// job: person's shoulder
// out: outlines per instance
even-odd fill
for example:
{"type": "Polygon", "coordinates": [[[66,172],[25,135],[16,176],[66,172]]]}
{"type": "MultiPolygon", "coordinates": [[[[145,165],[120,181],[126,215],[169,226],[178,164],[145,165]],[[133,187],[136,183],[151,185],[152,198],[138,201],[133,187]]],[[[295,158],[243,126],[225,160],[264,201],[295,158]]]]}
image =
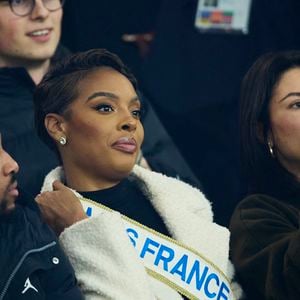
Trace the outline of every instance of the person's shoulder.
{"type": "Polygon", "coordinates": [[[138,178],[138,179],[143,181],[147,184],[151,185],[151,187],[155,186],[156,187],[162,187],[165,189],[163,190],[169,189],[169,192],[173,191],[173,192],[193,194],[198,196],[200,195],[204,197],[205,199],[205,197],[201,191],[196,187],[195,187],[188,183],[184,182],[179,179],[172,177],[168,176],[164,174],[146,169],[137,165],[136,165],[133,170],[132,174],[138,178]]]}
{"type": "Polygon", "coordinates": [[[1,82],[1,86],[5,86],[2,84],[12,83],[17,80],[22,79],[31,79],[27,71],[24,67],[0,67],[0,76],[1,80],[4,80],[4,82],[1,82]]]}
{"type": "Polygon", "coordinates": [[[285,202],[268,195],[262,194],[254,194],[248,196],[239,203],[236,208],[232,216],[230,224],[230,231],[252,230],[257,230],[255,229],[268,226],[287,227],[293,227],[295,222],[298,222],[298,213],[297,209],[291,206],[285,202]]]}
{"type": "Polygon", "coordinates": [[[183,209],[187,209],[191,211],[196,211],[208,220],[212,220],[213,218],[212,207],[210,201],[206,197],[199,189],[194,187],[187,183],[183,182],[178,179],[166,176],[166,175],[145,169],[139,166],[135,166],[132,174],[137,178],[142,189],[146,191],[150,194],[155,196],[156,201],[166,203],[170,201],[174,207],[179,206],[183,209]],[[181,200],[184,199],[184,202],[181,200]]]}
{"type": "Polygon", "coordinates": [[[269,211],[267,212],[276,211],[281,211],[283,208],[286,209],[287,205],[285,202],[278,199],[272,196],[265,194],[253,194],[246,197],[237,205],[236,210],[241,211],[245,214],[245,212],[253,212],[257,213],[261,211],[269,211]]]}

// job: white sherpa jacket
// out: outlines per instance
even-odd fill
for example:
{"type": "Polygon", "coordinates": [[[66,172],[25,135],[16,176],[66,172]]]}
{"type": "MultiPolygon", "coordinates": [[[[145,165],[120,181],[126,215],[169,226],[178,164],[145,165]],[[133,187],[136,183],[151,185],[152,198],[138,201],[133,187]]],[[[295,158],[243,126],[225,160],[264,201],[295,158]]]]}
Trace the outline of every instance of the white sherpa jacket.
{"type": "MultiPolygon", "coordinates": [[[[151,300],[157,299],[166,300],[182,299],[180,295],[172,289],[149,276],[144,268],[142,263],[130,241],[125,231],[120,214],[116,212],[104,211],[101,215],[81,221],[64,230],[60,237],[60,241],[72,263],[79,283],[86,298],[90,300],[94,299],[151,300]]],[[[233,269],[229,259],[229,233],[228,229],[213,223],[213,217],[211,205],[200,191],[176,179],[135,166],[132,173],[141,184],[153,206],[161,217],[173,238],[198,251],[217,266],[232,280],[233,274],[233,269]]],[[[53,181],[57,179],[64,181],[63,169],[59,167],[49,173],[46,177],[41,191],[51,191],[53,181]]]]}

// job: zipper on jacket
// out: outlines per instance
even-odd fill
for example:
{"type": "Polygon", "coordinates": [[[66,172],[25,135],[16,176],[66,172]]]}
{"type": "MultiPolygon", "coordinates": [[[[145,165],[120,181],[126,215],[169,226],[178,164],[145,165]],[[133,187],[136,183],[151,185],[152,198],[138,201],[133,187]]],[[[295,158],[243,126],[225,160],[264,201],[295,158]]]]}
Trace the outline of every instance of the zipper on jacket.
{"type": "Polygon", "coordinates": [[[4,297],[7,291],[9,286],[13,279],[15,275],[20,268],[27,256],[28,256],[33,253],[36,253],[41,252],[56,245],[56,242],[54,241],[40,248],[30,250],[25,253],[20,260],[10,275],[0,295],[0,300],[2,300],[4,297]]]}

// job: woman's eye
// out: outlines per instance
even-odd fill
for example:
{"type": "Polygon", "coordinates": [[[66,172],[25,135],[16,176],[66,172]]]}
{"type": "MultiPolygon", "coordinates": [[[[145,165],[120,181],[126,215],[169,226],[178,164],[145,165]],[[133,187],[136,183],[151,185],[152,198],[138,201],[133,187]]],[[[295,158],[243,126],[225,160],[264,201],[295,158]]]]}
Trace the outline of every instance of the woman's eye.
{"type": "Polygon", "coordinates": [[[137,110],[133,110],[132,113],[133,116],[139,119],[141,118],[141,110],[139,109],[135,109],[137,110]]]}
{"type": "Polygon", "coordinates": [[[300,107],[300,102],[295,102],[297,103],[294,103],[290,106],[293,108],[299,109],[300,107]]]}
{"type": "Polygon", "coordinates": [[[96,110],[101,112],[105,112],[106,113],[114,111],[113,107],[111,105],[107,104],[103,104],[96,106],[96,110]]]}

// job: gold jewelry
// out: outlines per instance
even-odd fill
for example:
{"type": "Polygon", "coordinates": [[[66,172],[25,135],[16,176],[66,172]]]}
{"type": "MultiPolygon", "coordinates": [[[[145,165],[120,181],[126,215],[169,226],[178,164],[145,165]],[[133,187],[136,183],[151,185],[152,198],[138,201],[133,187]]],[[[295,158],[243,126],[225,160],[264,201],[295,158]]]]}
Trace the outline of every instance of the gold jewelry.
{"type": "Polygon", "coordinates": [[[274,157],[275,159],[275,156],[273,148],[271,144],[271,141],[268,141],[268,145],[269,151],[273,159],[274,157]]]}

